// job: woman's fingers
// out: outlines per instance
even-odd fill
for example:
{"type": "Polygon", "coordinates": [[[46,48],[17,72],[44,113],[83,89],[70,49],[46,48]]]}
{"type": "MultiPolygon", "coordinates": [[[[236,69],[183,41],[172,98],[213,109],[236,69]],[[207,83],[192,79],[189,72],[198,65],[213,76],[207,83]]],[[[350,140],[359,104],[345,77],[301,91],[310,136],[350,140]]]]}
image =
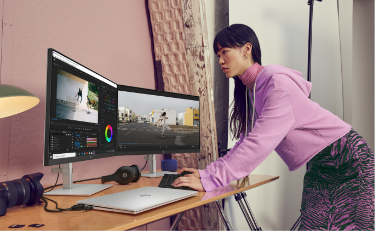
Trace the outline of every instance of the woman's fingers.
{"type": "Polygon", "coordinates": [[[197,172],[197,170],[193,168],[190,168],[184,167],[178,171],[179,176],[182,172],[184,172],[185,171],[193,173],[197,172]]]}
{"type": "Polygon", "coordinates": [[[180,177],[175,180],[172,184],[172,186],[176,187],[180,187],[185,186],[192,188],[198,191],[205,191],[201,183],[200,179],[190,174],[188,175],[183,176],[185,177],[180,177]]]}
{"type": "Polygon", "coordinates": [[[198,170],[194,168],[190,168],[184,167],[178,171],[179,176],[182,172],[186,171],[188,172],[192,172],[190,173],[193,174],[195,177],[200,178],[200,174],[198,170]]]}

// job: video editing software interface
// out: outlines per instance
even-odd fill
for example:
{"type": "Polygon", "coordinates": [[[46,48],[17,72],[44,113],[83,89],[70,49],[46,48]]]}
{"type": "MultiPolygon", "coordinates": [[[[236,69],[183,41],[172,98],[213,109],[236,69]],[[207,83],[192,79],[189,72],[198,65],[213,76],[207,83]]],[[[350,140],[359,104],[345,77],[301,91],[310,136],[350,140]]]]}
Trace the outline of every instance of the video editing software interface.
{"type": "Polygon", "coordinates": [[[49,49],[48,56],[47,100],[46,121],[46,134],[45,154],[48,158],[45,157],[45,165],[50,165],[106,157],[115,155],[116,148],[117,108],[117,85],[73,60],[63,55],[52,49],[49,49]]]}
{"type": "Polygon", "coordinates": [[[190,152],[200,152],[199,97],[195,96],[147,89],[118,85],[118,116],[117,139],[117,151],[119,155],[150,154],[162,154],[190,152]]]}
{"type": "Polygon", "coordinates": [[[118,85],[53,49],[48,49],[46,113],[44,166],[48,166],[120,155],[129,155],[183,153],[200,152],[199,97],[195,96],[147,89],[118,85]]]}

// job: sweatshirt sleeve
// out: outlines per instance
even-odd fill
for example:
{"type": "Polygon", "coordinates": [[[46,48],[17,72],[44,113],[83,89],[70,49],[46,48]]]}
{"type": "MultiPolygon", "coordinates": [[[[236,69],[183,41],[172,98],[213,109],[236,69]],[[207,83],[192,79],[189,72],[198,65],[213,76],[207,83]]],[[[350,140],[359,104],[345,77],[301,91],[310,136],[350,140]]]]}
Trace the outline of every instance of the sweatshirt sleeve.
{"type": "MultiPolygon", "coordinates": [[[[234,152],[243,141],[244,135],[245,134],[241,133],[240,136],[239,140],[236,143],[230,150],[229,153],[228,153],[222,158],[226,159],[234,153],[234,152]]],[[[209,178],[210,176],[211,175],[204,170],[198,170],[200,174],[200,178],[203,179],[209,178]]]]}
{"type": "Polygon", "coordinates": [[[223,157],[218,159],[207,166],[205,170],[199,170],[202,185],[207,192],[212,190],[217,187],[223,187],[228,185],[234,180],[240,179],[251,173],[278,145],[290,130],[295,127],[295,118],[293,109],[290,100],[290,96],[288,90],[274,88],[266,95],[263,108],[259,118],[256,122],[252,131],[245,137],[237,143],[230,153],[223,157]]]}

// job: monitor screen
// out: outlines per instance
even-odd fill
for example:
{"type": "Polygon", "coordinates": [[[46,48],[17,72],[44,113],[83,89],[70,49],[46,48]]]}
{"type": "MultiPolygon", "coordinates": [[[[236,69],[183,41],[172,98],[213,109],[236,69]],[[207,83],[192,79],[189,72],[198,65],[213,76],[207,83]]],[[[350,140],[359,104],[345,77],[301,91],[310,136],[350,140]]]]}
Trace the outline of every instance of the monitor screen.
{"type": "Polygon", "coordinates": [[[152,154],[189,153],[200,152],[199,96],[195,96],[154,90],[125,86],[118,85],[118,118],[117,141],[117,149],[118,155],[131,155],[152,154]]]}
{"type": "Polygon", "coordinates": [[[112,156],[116,154],[117,110],[117,84],[116,84],[55,50],[49,48],[48,53],[46,111],[45,136],[44,166],[49,166],[53,165],[87,160],[112,156]]]}

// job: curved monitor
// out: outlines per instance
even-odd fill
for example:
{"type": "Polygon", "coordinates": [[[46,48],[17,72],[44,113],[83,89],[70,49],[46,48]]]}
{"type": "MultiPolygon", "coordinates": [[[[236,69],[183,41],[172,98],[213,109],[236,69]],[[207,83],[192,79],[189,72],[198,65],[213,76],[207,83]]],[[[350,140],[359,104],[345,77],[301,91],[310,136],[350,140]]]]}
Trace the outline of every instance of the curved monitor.
{"type": "Polygon", "coordinates": [[[195,153],[200,152],[199,96],[195,96],[154,90],[118,85],[118,115],[117,138],[117,151],[118,155],[133,155],[156,154],[185,153],[195,153]]]}
{"type": "Polygon", "coordinates": [[[68,57],[52,49],[48,49],[47,83],[46,98],[45,133],[45,141],[44,166],[48,166],[113,156],[116,155],[117,103],[117,84],[107,79],[68,57]]]}

